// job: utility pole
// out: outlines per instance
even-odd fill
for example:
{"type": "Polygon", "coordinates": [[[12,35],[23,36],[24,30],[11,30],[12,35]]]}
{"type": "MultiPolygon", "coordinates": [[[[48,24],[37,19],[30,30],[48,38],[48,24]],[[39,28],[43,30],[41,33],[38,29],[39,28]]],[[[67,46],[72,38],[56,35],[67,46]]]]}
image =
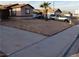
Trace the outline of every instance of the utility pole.
{"type": "Polygon", "coordinates": [[[55,2],[53,0],[53,12],[54,10],[55,4],[54,6],[55,2]]]}

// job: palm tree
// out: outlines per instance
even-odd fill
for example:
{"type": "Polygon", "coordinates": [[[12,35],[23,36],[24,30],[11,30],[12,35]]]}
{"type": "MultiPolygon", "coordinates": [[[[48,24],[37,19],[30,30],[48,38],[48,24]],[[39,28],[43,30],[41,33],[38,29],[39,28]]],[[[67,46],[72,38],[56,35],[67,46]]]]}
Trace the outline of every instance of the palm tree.
{"type": "Polygon", "coordinates": [[[45,2],[39,6],[45,9],[45,15],[46,21],[48,21],[47,17],[48,9],[47,9],[51,3],[47,2],[45,2]]]}

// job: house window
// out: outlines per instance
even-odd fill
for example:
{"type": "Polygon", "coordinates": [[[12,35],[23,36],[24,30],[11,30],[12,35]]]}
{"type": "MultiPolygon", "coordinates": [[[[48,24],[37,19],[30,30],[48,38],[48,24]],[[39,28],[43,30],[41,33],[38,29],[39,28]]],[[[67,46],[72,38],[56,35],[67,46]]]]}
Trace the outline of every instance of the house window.
{"type": "Polygon", "coordinates": [[[29,9],[25,9],[25,13],[28,14],[30,14],[30,10],[29,9]]]}

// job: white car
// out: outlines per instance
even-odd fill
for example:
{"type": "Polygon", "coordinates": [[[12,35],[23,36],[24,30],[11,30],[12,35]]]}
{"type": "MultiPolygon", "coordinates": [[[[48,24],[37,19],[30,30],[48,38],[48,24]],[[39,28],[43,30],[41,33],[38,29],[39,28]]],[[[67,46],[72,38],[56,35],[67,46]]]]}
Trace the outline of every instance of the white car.
{"type": "Polygon", "coordinates": [[[50,19],[54,20],[58,20],[66,22],[69,22],[70,24],[71,20],[69,17],[61,16],[57,16],[53,14],[51,14],[50,17],[50,19]]]}

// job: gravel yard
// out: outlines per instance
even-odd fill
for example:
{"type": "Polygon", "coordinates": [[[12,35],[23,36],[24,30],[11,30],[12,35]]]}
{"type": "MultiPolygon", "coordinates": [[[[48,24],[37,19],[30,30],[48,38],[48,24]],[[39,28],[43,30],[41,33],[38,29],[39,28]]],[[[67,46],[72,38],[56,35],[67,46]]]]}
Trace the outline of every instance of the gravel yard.
{"type": "Polygon", "coordinates": [[[38,19],[32,19],[26,18],[22,18],[16,17],[18,18],[14,17],[16,18],[12,18],[8,21],[2,22],[0,22],[0,25],[2,25],[16,28],[29,31],[36,33],[42,34],[43,35],[50,36],[59,32],[63,30],[72,26],[73,25],[71,25],[68,23],[59,21],[55,21],[51,20],[47,21],[40,19],[42,20],[38,19]]]}

